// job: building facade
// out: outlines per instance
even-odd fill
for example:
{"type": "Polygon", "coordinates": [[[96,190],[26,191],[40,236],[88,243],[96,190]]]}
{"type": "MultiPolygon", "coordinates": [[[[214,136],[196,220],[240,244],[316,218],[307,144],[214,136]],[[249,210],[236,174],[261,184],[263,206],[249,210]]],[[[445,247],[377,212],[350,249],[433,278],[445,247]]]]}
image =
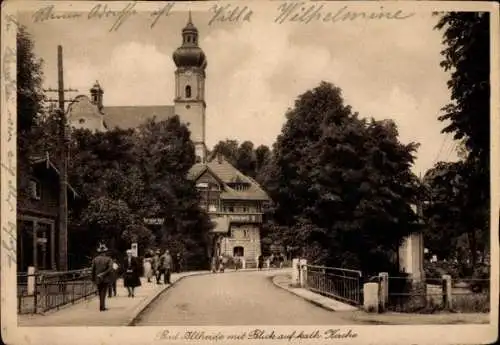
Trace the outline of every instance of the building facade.
{"type": "MultiPolygon", "coordinates": [[[[59,172],[52,161],[47,157],[31,157],[28,167],[20,167],[20,185],[18,190],[17,207],[17,269],[21,272],[26,272],[29,266],[34,266],[36,271],[51,270],[58,270],[57,264],[59,260],[59,197],[60,185],[59,172]]],[[[68,200],[73,200],[77,195],[72,187],[68,185],[68,200]]]]}
{"type": "Polygon", "coordinates": [[[190,178],[195,181],[202,200],[201,205],[208,213],[215,224],[213,231],[214,237],[214,255],[219,255],[244,258],[247,267],[254,267],[261,252],[261,239],[260,232],[263,219],[263,205],[269,201],[269,197],[256,181],[243,174],[234,167],[221,155],[216,154],[204,163],[195,164],[190,171],[190,178]]]}
{"type": "Polygon", "coordinates": [[[173,61],[176,65],[175,78],[175,94],[173,98],[173,105],[141,106],[105,106],[103,100],[104,91],[97,81],[90,90],[90,97],[83,95],[76,97],[69,107],[68,118],[70,125],[76,128],[84,128],[96,131],[103,131],[117,127],[122,129],[137,128],[151,117],[160,122],[175,115],[179,116],[181,122],[187,125],[191,133],[191,139],[195,145],[196,163],[189,173],[189,177],[195,181],[202,196],[202,207],[206,209],[215,224],[213,232],[214,248],[212,255],[238,256],[244,258],[248,266],[255,265],[256,259],[261,253],[260,230],[262,223],[262,205],[269,200],[268,196],[254,180],[238,171],[222,156],[208,157],[205,141],[206,131],[206,112],[205,89],[207,57],[198,44],[199,40],[198,29],[194,26],[190,13],[187,24],[182,31],[182,44],[173,53],[173,61]]]}

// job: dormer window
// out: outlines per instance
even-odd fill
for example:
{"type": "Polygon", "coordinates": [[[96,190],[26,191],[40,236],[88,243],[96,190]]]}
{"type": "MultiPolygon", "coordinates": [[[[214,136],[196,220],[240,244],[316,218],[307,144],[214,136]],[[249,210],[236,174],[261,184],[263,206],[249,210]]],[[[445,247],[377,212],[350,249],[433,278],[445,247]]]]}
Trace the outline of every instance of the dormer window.
{"type": "Polygon", "coordinates": [[[32,199],[36,200],[40,200],[41,198],[41,187],[39,182],[33,179],[32,178],[29,182],[29,195],[32,199]]]}

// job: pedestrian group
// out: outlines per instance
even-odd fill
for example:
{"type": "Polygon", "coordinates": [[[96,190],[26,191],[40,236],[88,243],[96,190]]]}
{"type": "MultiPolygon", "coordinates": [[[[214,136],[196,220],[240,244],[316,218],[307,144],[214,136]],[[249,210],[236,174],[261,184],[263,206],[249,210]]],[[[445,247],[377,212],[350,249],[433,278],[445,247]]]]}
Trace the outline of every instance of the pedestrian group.
{"type": "MultiPolygon", "coordinates": [[[[97,256],[92,260],[91,276],[92,280],[96,285],[99,298],[99,311],[106,311],[106,295],[110,298],[117,296],[117,281],[122,275],[124,286],[127,290],[129,298],[135,298],[135,289],[141,286],[141,264],[138,258],[134,256],[132,250],[127,250],[125,259],[122,262],[123,267],[121,267],[116,258],[112,258],[106,245],[100,244],[97,249],[97,256]]],[[[162,284],[161,279],[163,275],[163,284],[171,284],[171,275],[173,267],[173,260],[169,250],[165,250],[162,255],[161,250],[156,250],[153,255],[149,252],[145,259],[143,267],[145,276],[148,283],[152,283],[152,279],[155,278],[157,284],[162,284]]],[[[181,266],[181,258],[179,253],[177,256],[177,271],[180,272],[181,266]]]]}

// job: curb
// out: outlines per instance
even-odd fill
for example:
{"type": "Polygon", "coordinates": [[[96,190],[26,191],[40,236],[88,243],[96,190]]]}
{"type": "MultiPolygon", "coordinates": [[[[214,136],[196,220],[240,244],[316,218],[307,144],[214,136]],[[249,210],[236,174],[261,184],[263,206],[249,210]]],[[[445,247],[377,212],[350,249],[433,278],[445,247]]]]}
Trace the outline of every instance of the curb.
{"type": "Polygon", "coordinates": [[[341,311],[335,309],[330,306],[324,304],[319,301],[308,298],[293,291],[293,289],[288,288],[279,284],[274,279],[280,275],[276,275],[271,277],[272,283],[279,288],[289,292],[290,293],[301,298],[306,301],[317,306],[329,311],[342,312],[346,312],[346,311],[339,310],[341,311]]]}

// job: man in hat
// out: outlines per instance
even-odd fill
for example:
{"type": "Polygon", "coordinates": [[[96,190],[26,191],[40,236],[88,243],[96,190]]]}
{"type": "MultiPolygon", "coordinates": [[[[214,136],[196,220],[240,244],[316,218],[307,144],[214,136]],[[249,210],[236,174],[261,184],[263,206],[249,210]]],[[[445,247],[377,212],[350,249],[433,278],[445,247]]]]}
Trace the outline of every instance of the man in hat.
{"type": "Polygon", "coordinates": [[[108,248],[104,244],[100,244],[97,250],[98,255],[93,259],[92,266],[92,279],[96,285],[98,290],[99,298],[100,303],[99,306],[100,311],[105,311],[105,300],[107,291],[112,279],[113,262],[111,258],[107,256],[108,248]]]}
{"type": "Polygon", "coordinates": [[[165,252],[160,258],[158,279],[158,283],[161,283],[160,279],[162,274],[164,275],[164,284],[170,284],[171,273],[172,269],[172,265],[173,261],[171,256],[169,250],[165,250],[165,252]]]}

